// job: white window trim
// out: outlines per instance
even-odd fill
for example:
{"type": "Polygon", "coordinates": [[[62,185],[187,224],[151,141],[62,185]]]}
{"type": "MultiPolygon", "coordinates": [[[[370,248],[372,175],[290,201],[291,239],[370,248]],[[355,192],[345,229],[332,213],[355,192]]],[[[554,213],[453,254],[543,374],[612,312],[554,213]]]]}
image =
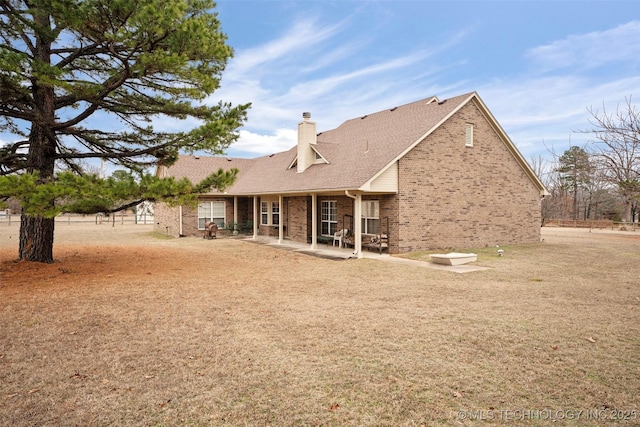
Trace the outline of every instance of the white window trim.
{"type": "Polygon", "coordinates": [[[379,200],[363,200],[363,207],[361,216],[362,228],[362,234],[374,234],[372,231],[368,230],[368,220],[378,220],[378,232],[380,229],[380,204],[379,200]],[[370,207],[372,206],[376,206],[371,213],[370,207]],[[375,211],[377,211],[377,216],[375,215],[375,211]]]}
{"type": "Polygon", "coordinates": [[[197,211],[197,222],[198,230],[204,230],[204,224],[209,221],[212,221],[216,218],[221,218],[222,220],[223,226],[226,226],[226,202],[222,200],[216,200],[214,201],[201,201],[198,206],[197,211]],[[214,217],[214,203],[223,203],[222,207],[223,217],[214,217]],[[203,207],[207,210],[205,216],[200,216],[200,208],[203,207]],[[200,225],[200,221],[203,217],[204,223],[202,227],[200,225]]]}
{"type": "Polygon", "coordinates": [[[263,225],[269,225],[270,221],[269,202],[267,201],[261,201],[260,204],[260,224],[263,225]],[[266,222],[264,221],[265,217],[266,215],[266,222]]]}
{"type": "Polygon", "coordinates": [[[274,224],[273,219],[274,214],[278,215],[280,222],[281,220],[280,213],[281,210],[279,205],[279,201],[269,200],[261,200],[260,205],[260,225],[273,226],[277,226],[280,224],[274,224]],[[263,216],[266,216],[266,222],[263,221],[263,216]]]}
{"type": "Polygon", "coordinates": [[[272,201],[271,203],[270,218],[270,223],[275,226],[279,225],[280,221],[280,209],[279,202],[277,201],[272,201]],[[278,217],[278,223],[275,223],[273,219],[275,215],[276,216],[278,217]]]}
{"type": "Polygon", "coordinates": [[[332,233],[326,234],[322,234],[323,227],[322,224],[327,223],[327,230],[331,231],[331,225],[335,223],[334,229],[338,230],[337,229],[337,200],[321,200],[321,211],[320,220],[321,224],[320,227],[320,231],[321,235],[330,236],[334,234],[332,233]],[[326,220],[323,218],[323,214],[325,203],[328,207],[328,217],[326,220]],[[332,202],[335,208],[334,210],[335,218],[331,220],[331,206],[332,202]]]}

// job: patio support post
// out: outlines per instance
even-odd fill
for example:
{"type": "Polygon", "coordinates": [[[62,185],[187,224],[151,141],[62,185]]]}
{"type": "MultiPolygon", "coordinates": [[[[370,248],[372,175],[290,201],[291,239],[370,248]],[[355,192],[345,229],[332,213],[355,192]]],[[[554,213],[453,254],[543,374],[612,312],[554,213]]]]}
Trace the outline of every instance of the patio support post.
{"type": "Polygon", "coordinates": [[[253,196],[253,239],[257,239],[258,233],[258,218],[259,220],[258,211],[258,196],[253,196]]]}
{"type": "Polygon", "coordinates": [[[362,194],[356,194],[354,202],[354,223],[355,227],[354,252],[357,258],[363,258],[362,249],[362,194]]]}
{"type": "Polygon", "coordinates": [[[313,192],[311,196],[312,198],[312,228],[311,245],[311,249],[317,249],[317,194],[313,192]]]}
{"type": "Polygon", "coordinates": [[[232,233],[237,230],[238,216],[238,197],[236,196],[234,196],[234,201],[233,220],[233,230],[231,230],[232,233]]]}
{"type": "Polygon", "coordinates": [[[284,224],[283,217],[283,196],[279,195],[278,201],[279,205],[279,212],[278,237],[278,244],[282,244],[284,235],[283,234],[283,222],[284,224]]]}
{"type": "Polygon", "coordinates": [[[354,216],[353,220],[354,224],[354,228],[353,232],[354,236],[354,250],[353,254],[358,258],[363,258],[362,249],[362,195],[360,194],[352,195],[347,189],[344,194],[350,198],[354,200],[354,216]]]}

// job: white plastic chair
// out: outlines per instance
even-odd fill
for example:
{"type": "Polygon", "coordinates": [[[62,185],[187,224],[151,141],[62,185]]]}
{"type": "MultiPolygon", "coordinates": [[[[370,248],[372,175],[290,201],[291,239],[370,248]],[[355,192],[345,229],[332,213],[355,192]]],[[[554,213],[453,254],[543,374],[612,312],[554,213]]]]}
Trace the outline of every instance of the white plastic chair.
{"type": "Polygon", "coordinates": [[[335,246],[337,240],[339,248],[343,247],[343,239],[347,236],[348,232],[348,229],[342,229],[342,230],[335,232],[333,241],[332,246],[335,246]]]}

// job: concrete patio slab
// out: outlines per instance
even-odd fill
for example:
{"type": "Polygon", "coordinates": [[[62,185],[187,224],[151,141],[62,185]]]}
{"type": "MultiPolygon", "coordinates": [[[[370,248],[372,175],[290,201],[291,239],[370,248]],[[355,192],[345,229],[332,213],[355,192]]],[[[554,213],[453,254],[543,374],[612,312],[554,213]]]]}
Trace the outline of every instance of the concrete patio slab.
{"type": "MultiPolygon", "coordinates": [[[[254,238],[246,238],[242,240],[252,243],[267,245],[285,250],[295,251],[309,255],[327,259],[340,260],[352,260],[357,259],[353,253],[352,249],[322,244],[318,244],[316,249],[312,249],[310,244],[299,243],[288,240],[278,243],[278,239],[265,237],[254,238]]],[[[408,259],[387,254],[379,254],[378,252],[362,251],[363,258],[377,260],[383,262],[388,262],[407,265],[424,268],[428,268],[457,273],[466,273],[487,270],[490,268],[465,264],[466,265],[440,265],[435,263],[408,259]]]]}

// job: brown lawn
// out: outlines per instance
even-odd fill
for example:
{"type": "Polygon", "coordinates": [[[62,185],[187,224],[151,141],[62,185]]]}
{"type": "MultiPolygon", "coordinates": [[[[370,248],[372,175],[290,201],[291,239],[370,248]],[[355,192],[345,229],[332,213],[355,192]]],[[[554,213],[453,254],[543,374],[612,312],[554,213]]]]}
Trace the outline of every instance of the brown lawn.
{"type": "Polygon", "coordinates": [[[566,229],[543,229],[543,243],[504,247],[505,257],[497,257],[495,248],[470,249],[479,252],[479,263],[490,270],[461,274],[368,259],[335,261],[233,239],[166,239],[151,232],[150,226],[57,224],[54,265],[13,262],[17,254],[17,225],[0,225],[0,426],[71,425],[258,425],[405,426],[493,425],[640,425],[640,234],[566,229]]]}

